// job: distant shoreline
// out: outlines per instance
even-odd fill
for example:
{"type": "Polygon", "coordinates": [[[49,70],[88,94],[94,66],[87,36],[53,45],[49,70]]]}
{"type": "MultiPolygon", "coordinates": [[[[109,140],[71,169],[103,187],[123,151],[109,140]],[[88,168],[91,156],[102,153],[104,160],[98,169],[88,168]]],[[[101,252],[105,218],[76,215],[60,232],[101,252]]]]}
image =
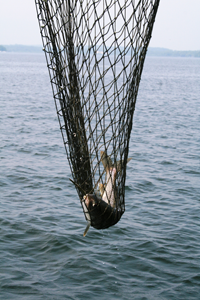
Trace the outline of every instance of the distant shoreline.
{"type": "MultiPolygon", "coordinates": [[[[157,48],[151,47],[148,49],[147,56],[156,57],[200,57],[200,50],[198,51],[182,51],[172,50],[164,48],[157,48]]],[[[10,52],[27,53],[42,53],[42,46],[37,46],[17,45],[0,45],[0,51],[10,52]]]]}
{"type": "Polygon", "coordinates": [[[198,51],[184,51],[172,50],[164,48],[155,48],[151,47],[148,49],[147,56],[149,56],[172,57],[200,57],[200,50],[198,51]]]}
{"type": "Polygon", "coordinates": [[[42,46],[36,46],[20,45],[0,45],[0,51],[13,52],[30,53],[42,53],[42,46]]]}

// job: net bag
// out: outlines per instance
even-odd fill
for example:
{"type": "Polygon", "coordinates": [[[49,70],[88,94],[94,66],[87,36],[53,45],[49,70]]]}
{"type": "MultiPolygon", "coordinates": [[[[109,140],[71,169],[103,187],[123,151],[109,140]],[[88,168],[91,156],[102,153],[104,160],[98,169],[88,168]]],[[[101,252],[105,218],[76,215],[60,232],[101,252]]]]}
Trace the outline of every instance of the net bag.
{"type": "Polygon", "coordinates": [[[90,225],[98,229],[108,228],[118,222],[125,210],[125,191],[126,167],[128,160],[129,143],[135,106],[142,70],[158,7],[160,0],[45,0],[35,0],[41,35],[52,87],[55,104],[61,131],[72,175],[72,180],[77,190],[88,225],[85,235],[90,225]]]}

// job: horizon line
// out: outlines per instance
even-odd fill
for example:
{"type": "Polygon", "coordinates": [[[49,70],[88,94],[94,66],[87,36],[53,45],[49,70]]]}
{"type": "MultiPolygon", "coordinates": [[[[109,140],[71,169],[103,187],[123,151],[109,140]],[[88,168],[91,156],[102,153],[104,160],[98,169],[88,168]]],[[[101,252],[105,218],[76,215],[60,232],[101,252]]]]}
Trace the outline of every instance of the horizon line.
{"type": "MultiPolygon", "coordinates": [[[[200,51],[200,49],[196,50],[188,50],[190,49],[184,50],[175,50],[173,49],[160,46],[149,46],[148,49],[159,49],[168,50],[176,52],[176,51],[181,52],[179,51],[184,52],[189,52],[187,51],[194,52],[200,51]]],[[[35,47],[40,48],[40,46],[42,51],[43,45],[41,44],[36,44],[38,45],[31,44],[33,45],[24,44],[20,44],[17,43],[13,44],[0,44],[0,46],[5,46],[3,47],[9,46],[7,47],[14,46],[30,47],[35,47]]]]}

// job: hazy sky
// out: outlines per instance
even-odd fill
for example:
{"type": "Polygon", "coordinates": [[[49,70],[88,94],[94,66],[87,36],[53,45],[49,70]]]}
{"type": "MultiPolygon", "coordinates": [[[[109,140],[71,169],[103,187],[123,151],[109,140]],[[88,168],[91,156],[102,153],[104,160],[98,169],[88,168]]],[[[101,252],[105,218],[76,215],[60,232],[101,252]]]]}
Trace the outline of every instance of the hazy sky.
{"type": "MultiPolygon", "coordinates": [[[[160,0],[160,5],[155,23],[152,39],[150,45],[152,47],[163,47],[175,50],[200,50],[200,0],[160,0]]],[[[41,45],[41,39],[36,15],[35,2],[34,0],[0,0],[0,45],[18,44],[31,45],[41,45]]]]}

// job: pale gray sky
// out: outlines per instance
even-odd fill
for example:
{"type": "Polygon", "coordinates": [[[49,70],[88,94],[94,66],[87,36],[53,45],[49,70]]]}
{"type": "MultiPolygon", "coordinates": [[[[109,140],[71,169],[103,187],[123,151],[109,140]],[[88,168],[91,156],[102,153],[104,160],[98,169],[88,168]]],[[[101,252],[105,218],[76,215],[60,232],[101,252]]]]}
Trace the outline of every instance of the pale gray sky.
{"type": "MultiPolygon", "coordinates": [[[[175,50],[200,50],[200,0],[161,0],[154,28],[153,35],[150,45],[152,47],[163,47],[175,50]]],[[[0,45],[18,44],[29,45],[41,45],[41,39],[36,15],[35,2],[34,0],[0,0],[0,45]]]]}

